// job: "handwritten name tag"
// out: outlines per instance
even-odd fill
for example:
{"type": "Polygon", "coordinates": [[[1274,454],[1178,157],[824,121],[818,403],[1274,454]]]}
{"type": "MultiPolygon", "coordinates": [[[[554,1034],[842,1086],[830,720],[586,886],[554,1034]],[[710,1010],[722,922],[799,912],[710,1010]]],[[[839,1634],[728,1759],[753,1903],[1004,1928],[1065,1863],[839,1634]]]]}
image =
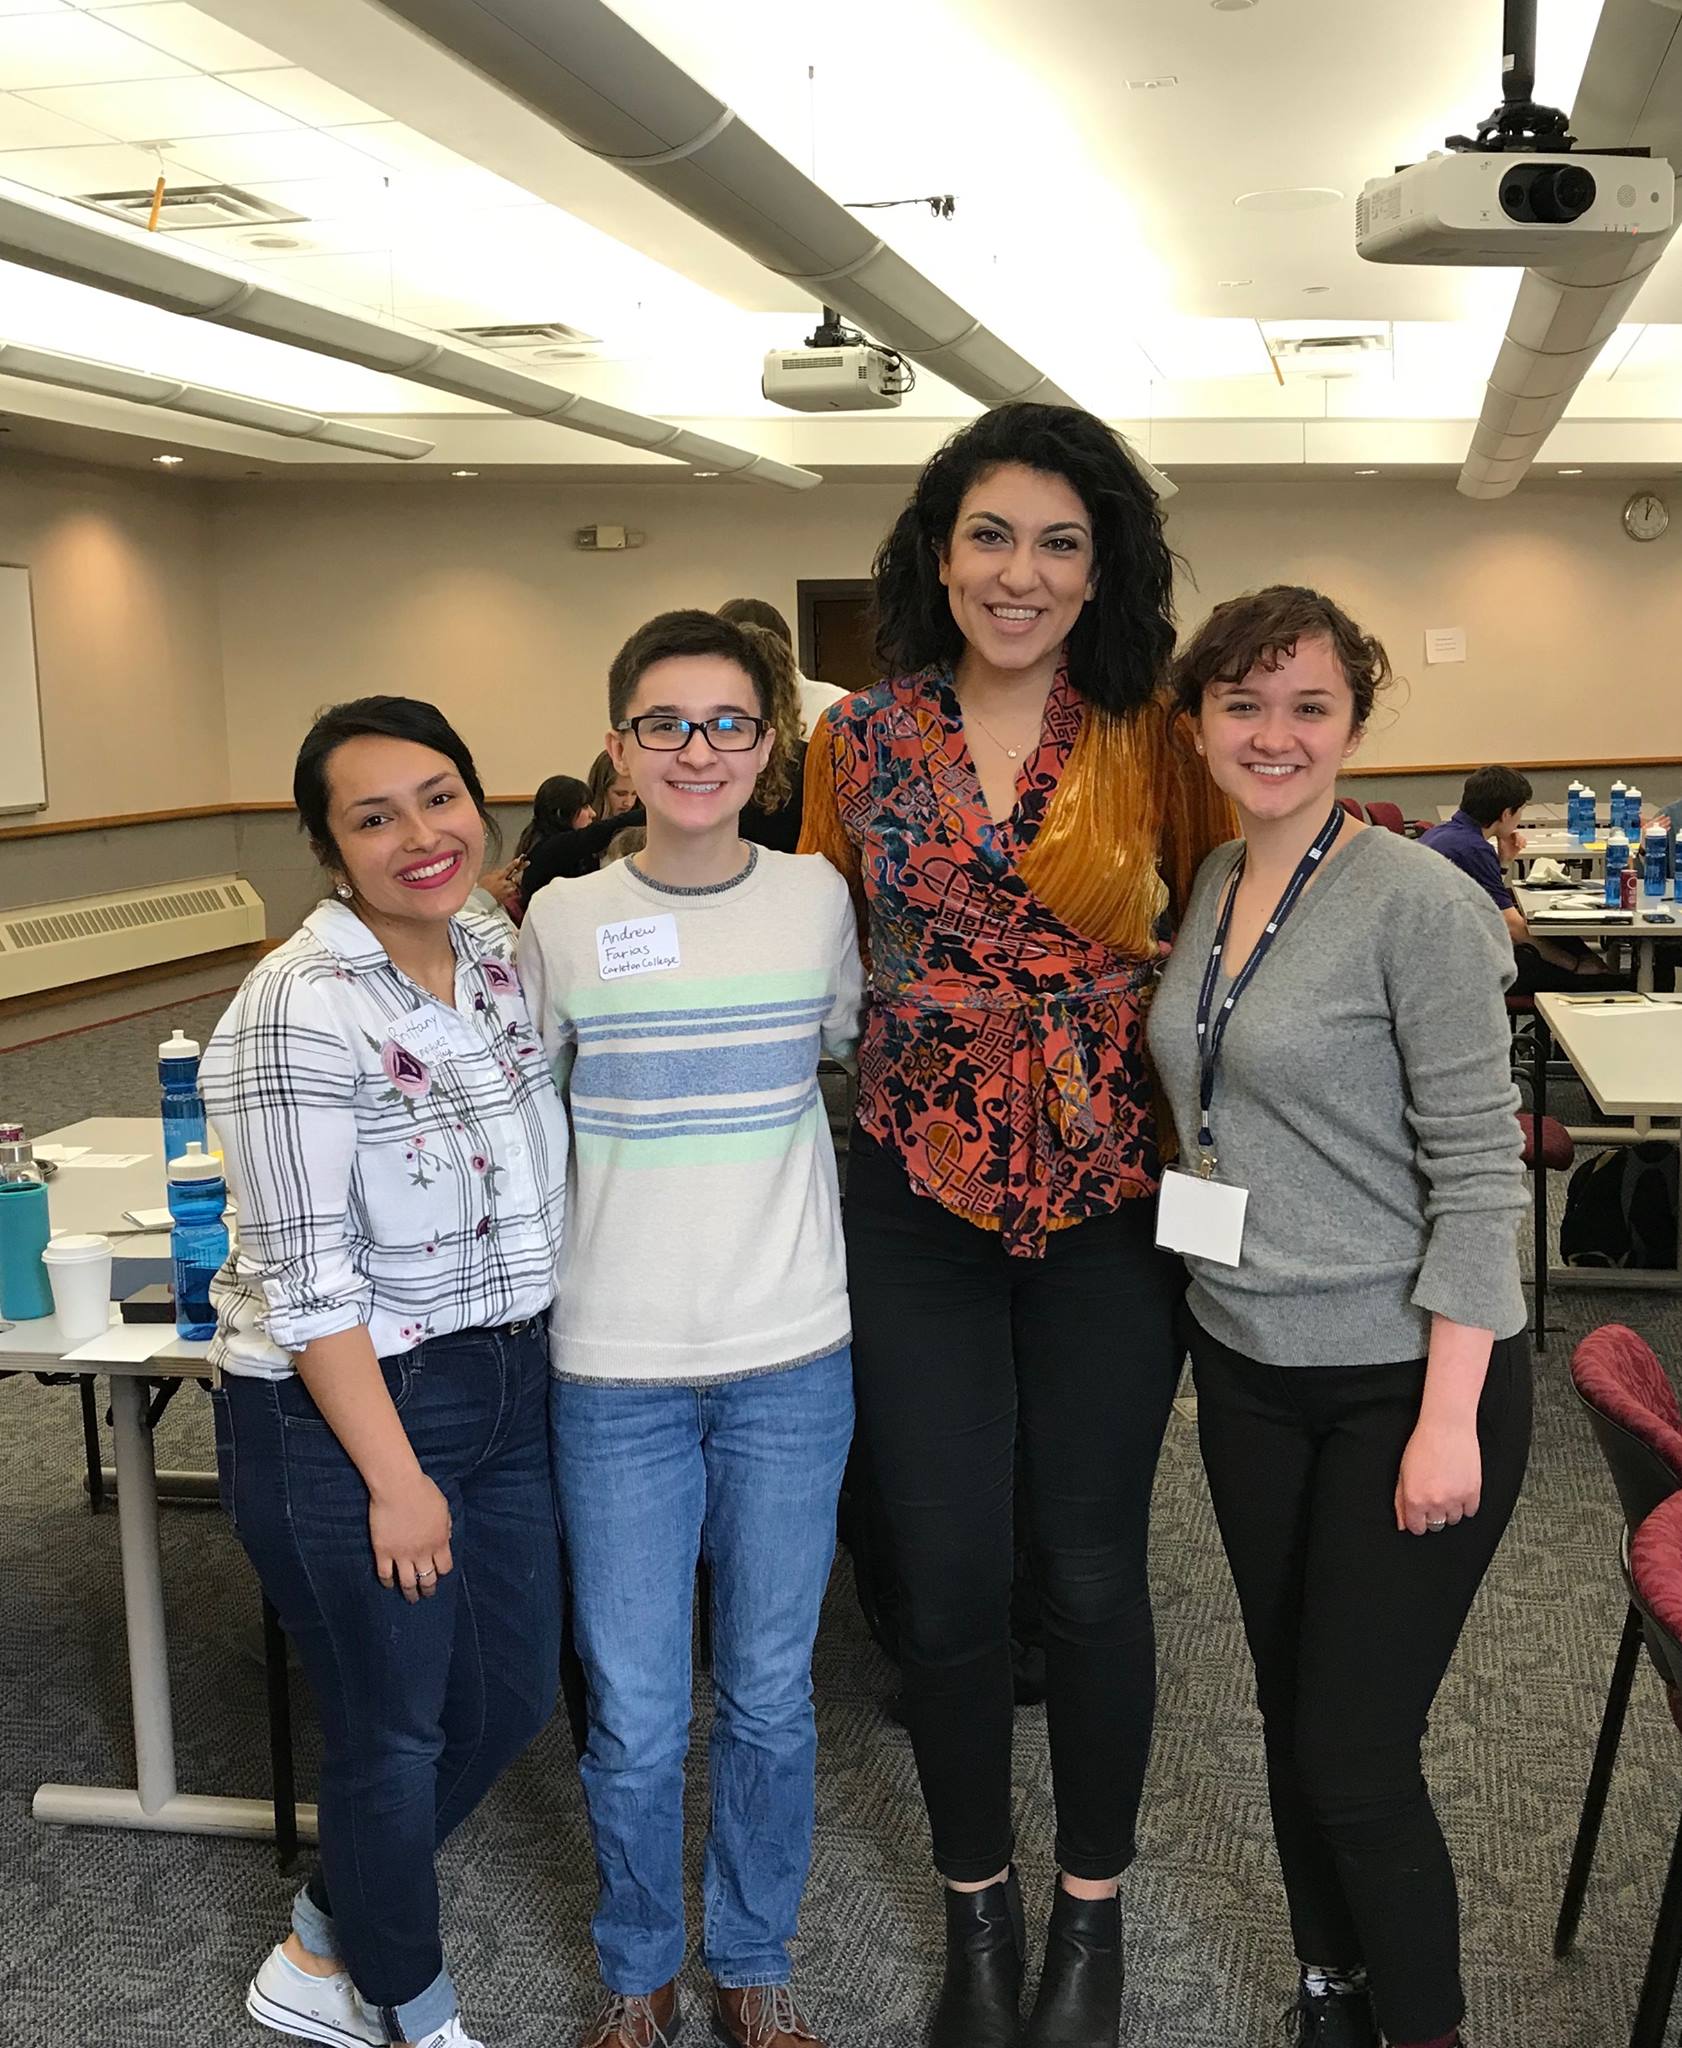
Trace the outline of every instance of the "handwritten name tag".
{"type": "Polygon", "coordinates": [[[680,966],[680,951],[675,914],[670,913],[604,924],[596,930],[600,978],[608,980],[672,969],[680,966]]]}
{"type": "Polygon", "coordinates": [[[439,1006],[425,1006],[410,1012],[392,1027],[389,1034],[391,1040],[422,1062],[433,1064],[450,1059],[455,1049],[450,1042],[446,1015],[439,1006]]]}

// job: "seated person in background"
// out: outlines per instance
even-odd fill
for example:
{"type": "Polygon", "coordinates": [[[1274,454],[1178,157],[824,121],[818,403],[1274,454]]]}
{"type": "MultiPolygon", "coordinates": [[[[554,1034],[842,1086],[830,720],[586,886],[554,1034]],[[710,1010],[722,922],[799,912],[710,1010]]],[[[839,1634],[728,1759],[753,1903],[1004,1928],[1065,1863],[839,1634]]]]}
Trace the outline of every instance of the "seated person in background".
{"type": "Polygon", "coordinates": [[[522,831],[512,858],[500,867],[485,872],[469,900],[470,904],[500,918],[512,931],[523,919],[524,905],[521,882],[528,855],[540,840],[555,833],[592,823],[595,816],[584,781],[574,776],[558,775],[546,779],[534,796],[532,817],[522,831]]]}
{"type": "Polygon", "coordinates": [[[717,616],[742,626],[758,628],[775,636],[787,652],[799,698],[801,738],[810,739],[825,711],[848,693],[840,687],[804,676],[794,664],[793,638],[788,622],[777,609],[766,601],[753,598],[733,598],[718,608],[717,616]]]}
{"type": "Polygon", "coordinates": [[[616,833],[603,855],[601,865],[605,867],[634,856],[644,850],[647,842],[646,828],[642,826],[628,826],[616,833]]]}
{"type": "Polygon", "coordinates": [[[538,890],[557,877],[573,879],[595,871],[602,864],[612,840],[629,826],[640,825],[644,819],[631,790],[628,805],[615,785],[620,781],[605,751],[593,766],[588,781],[568,776],[550,777],[537,792],[532,823],[518,844],[515,880],[521,905],[517,922],[538,890]]]}
{"type": "Polygon", "coordinates": [[[806,742],[803,736],[802,680],[787,641],[768,628],[744,622],[742,629],[764,657],[771,683],[769,699],[770,713],[777,737],[776,768],[761,778],[742,813],[738,829],[743,840],[776,852],[796,853],[802,828],[806,742]]]}
{"type": "Polygon", "coordinates": [[[615,765],[610,754],[604,748],[593,761],[587,777],[587,791],[589,799],[598,819],[621,816],[637,807],[637,797],[629,776],[615,765]]]}
{"type": "Polygon", "coordinates": [[[1465,781],[1460,808],[1452,819],[1423,834],[1420,842],[1444,856],[1482,887],[1501,912],[1514,945],[1516,976],[1512,994],[1523,995],[1575,987],[1584,979],[1617,979],[1581,941],[1545,939],[1532,935],[1503,876],[1502,865],[1524,849],[1518,818],[1532,794],[1532,785],[1521,772],[1504,766],[1485,766],[1473,772],[1465,781]]]}

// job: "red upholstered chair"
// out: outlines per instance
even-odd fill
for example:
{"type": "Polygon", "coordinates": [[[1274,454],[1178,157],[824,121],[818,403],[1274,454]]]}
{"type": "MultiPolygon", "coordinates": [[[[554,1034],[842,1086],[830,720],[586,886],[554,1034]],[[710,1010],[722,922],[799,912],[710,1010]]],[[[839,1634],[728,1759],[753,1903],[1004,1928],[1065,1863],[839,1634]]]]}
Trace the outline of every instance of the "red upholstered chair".
{"type": "Polygon", "coordinates": [[[1340,807],[1349,815],[1358,820],[1364,820],[1364,815],[1361,805],[1354,799],[1347,797],[1339,797],[1337,801],[1340,807]]]}
{"type": "Polygon", "coordinates": [[[1378,801],[1367,804],[1366,810],[1369,823],[1403,836],[1405,829],[1405,819],[1400,807],[1392,802],[1378,801]]]}
{"type": "MultiPolygon", "coordinates": [[[[1682,1486],[1682,1405],[1653,1350],[1634,1331],[1615,1323],[1593,1331],[1578,1344],[1571,1360],[1572,1378],[1617,1489],[1626,1524],[1622,1548],[1626,1584],[1630,1583],[1630,1550],[1634,1535],[1656,1508],[1676,1497],[1682,1486]]],[[[1575,1937],[1644,1632],[1633,1586],[1613,1669],[1554,1939],[1554,1955],[1564,1957],[1575,1937]]],[[[1678,1889],[1677,1908],[1682,1915],[1682,1888],[1678,1889]]]]}
{"type": "Polygon", "coordinates": [[[1567,1128],[1546,1114],[1539,1119],[1542,1138],[1539,1155],[1535,1144],[1536,1116],[1522,1110],[1517,1116],[1522,1138],[1522,1163],[1531,1178],[1533,1217],[1533,1307],[1532,1332],[1537,1351],[1545,1349],[1547,1280],[1550,1251],[1546,1172],[1569,1170],[1576,1160],[1574,1142],[1567,1128]]]}
{"type": "MultiPolygon", "coordinates": [[[[1644,1623],[1649,1650],[1667,1686],[1672,1717],[1682,1732],[1682,1493],[1674,1494],[1651,1513],[1629,1539],[1628,1560],[1634,1604],[1644,1623]]],[[[1671,1855],[1630,2040],[1630,2048],[1661,2048],[1682,1960],[1682,1831],[1680,1827],[1671,1855]]]]}

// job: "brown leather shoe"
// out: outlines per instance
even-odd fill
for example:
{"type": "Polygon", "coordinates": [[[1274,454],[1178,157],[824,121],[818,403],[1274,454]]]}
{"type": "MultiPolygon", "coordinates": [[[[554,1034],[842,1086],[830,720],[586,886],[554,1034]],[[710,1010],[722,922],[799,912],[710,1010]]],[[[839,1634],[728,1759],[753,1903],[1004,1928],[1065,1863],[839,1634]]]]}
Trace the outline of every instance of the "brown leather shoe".
{"type": "Polygon", "coordinates": [[[794,2043],[824,2045],[799,2008],[789,1986],[781,1985],[734,1988],[715,1986],[713,2032],[724,2048],[791,2048],[794,2043]]]}
{"type": "Polygon", "coordinates": [[[601,2008],[582,2037],[579,2048],[671,2048],[681,2016],[676,1979],[647,1996],[624,1996],[607,1992],[601,2008]]]}

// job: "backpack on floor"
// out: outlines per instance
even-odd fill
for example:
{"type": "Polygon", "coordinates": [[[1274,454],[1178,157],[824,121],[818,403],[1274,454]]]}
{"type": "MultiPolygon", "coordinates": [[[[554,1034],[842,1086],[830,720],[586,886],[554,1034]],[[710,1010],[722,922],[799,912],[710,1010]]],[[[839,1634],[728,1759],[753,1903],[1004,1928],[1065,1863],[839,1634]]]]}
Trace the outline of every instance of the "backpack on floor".
{"type": "Polygon", "coordinates": [[[1560,1252],[1566,1265],[1637,1269],[1673,1269],[1677,1263],[1679,1156],[1676,1144],[1645,1143],[1601,1151],[1572,1172],[1560,1232],[1560,1252]]]}

